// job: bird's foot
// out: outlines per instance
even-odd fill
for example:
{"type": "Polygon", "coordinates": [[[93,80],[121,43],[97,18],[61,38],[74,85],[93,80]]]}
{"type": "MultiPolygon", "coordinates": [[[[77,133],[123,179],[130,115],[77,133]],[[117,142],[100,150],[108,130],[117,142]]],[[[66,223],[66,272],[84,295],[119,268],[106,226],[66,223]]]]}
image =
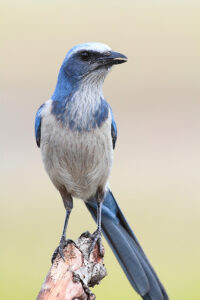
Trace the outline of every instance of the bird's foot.
{"type": "Polygon", "coordinates": [[[65,247],[67,247],[68,244],[73,243],[75,244],[72,240],[68,239],[66,240],[65,238],[61,238],[59,246],[56,248],[52,256],[51,261],[53,265],[53,263],[54,261],[58,254],[59,254],[61,258],[65,261],[64,251],[63,251],[65,247]]]}
{"type": "Polygon", "coordinates": [[[89,258],[91,254],[94,249],[96,244],[97,244],[98,248],[98,252],[100,257],[103,257],[104,255],[104,248],[102,244],[101,236],[101,232],[98,228],[92,235],[92,242],[89,248],[89,258]]]}

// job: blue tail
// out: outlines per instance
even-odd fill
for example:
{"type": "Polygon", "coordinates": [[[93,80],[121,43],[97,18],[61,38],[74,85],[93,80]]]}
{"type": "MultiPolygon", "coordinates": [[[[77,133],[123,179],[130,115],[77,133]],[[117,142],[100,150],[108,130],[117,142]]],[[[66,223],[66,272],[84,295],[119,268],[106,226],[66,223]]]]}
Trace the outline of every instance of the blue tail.
{"type": "MultiPolygon", "coordinates": [[[[141,297],[145,300],[169,300],[168,296],[163,286],[149,262],[132,230],[127,222],[116,201],[111,191],[108,191],[105,196],[104,201],[102,208],[102,230],[105,237],[112,249],[119,262],[132,286],[141,297]]],[[[90,199],[86,204],[87,207],[96,222],[96,217],[97,207],[95,199],[90,199]]]]}

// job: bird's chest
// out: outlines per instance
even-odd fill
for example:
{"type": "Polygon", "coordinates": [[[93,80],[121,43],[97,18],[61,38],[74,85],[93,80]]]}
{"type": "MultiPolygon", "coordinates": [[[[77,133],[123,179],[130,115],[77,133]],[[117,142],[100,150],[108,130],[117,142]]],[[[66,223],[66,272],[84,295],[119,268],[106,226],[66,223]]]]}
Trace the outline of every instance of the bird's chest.
{"type": "Polygon", "coordinates": [[[93,192],[92,190],[97,185],[105,186],[109,175],[112,163],[112,156],[113,154],[111,136],[111,117],[109,113],[108,116],[101,126],[95,126],[87,130],[75,130],[75,128],[71,128],[69,123],[64,124],[53,115],[49,113],[43,116],[41,132],[41,151],[45,167],[50,177],[55,185],[63,184],[72,195],[82,198],[90,197],[93,192]]]}

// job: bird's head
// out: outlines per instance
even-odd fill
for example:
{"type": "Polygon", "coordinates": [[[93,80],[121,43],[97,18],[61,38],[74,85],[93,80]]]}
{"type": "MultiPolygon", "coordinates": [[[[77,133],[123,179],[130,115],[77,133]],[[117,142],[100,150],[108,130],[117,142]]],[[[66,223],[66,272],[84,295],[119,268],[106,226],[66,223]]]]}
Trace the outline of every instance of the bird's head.
{"type": "MultiPolygon", "coordinates": [[[[59,92],[64,92],[65,86],[67,83],[69,91],[69,86],[74,87],[80,84],[83,80],[86,82],[102,82],[110,69],[114,65],[123,63],[127,61],[127,57],[120,53],[112,51],[110,47],[102,43],[84,43],[73,47],[67,54],[61,66],[57,86],[59,88],[59,92]]],[[[53,98],[56,98],[55,93],[57,96],[58,89],[54,92],[53,98]]]]}
{"type": "Polygon", "coordinates": [[[104,44],[100,43],[86,43],[84,44],[80,44],[72,48],[67,54],[63,62],[62,66],[67,76],[71,76],[77,79],[81,79],[91,74],[91,73],[95,76],[99,77],[99,74],[107,73],[113,65],[123,63],[127,61],[127,57],[120,53],[112,51],[110,47],[104,44]]]}

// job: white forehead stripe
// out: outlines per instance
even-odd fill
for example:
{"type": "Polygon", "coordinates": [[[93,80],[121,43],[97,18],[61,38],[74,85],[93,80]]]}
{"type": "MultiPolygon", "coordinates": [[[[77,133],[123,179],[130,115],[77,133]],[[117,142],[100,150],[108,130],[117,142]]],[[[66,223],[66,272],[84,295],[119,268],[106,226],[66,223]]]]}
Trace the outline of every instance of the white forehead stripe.
{"type": "Polygon", "coordinates": [[[70,50],[69,51],[66,56],[66,59],[70,59],[68,58],[70,57],[75,53],[79,51],[84,50],[89,51],[87,50],[96,51],[102,53],[106,52],[111,50],[111,49],[108,45],[101,43],[82,43],[84,44],[80,44],[75,46],[70,50]]]}

